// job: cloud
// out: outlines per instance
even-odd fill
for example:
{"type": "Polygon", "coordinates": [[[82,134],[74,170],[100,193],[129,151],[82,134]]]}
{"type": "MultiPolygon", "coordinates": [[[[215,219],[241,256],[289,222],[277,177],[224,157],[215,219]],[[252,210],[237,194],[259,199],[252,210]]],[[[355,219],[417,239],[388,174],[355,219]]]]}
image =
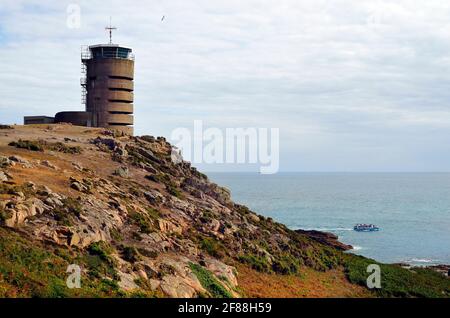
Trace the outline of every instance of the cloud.
{"type": "Polygon", "coordinates": [[[62,109],[80,109],[80,45],[107,42],[104,28],[112,15],[113,23],[120,28],[114,35],[115,42],[132,47],[136,55],[136,133],[168,136],[175,127],[192,127],[193,119],[201,119],[210,126],[227,127],[279,127],[281,134],[281,170],[366,170],[370,171],[395,170],[450,170],[450,161],[441,159],[450,155],[450,146],[447,139],[450,131],[450,20],[450,4],[443,1],[374,1],[340,0],[336,1],[202,0],[109,1],[106,8],[104,1],[21,1],[3,0],[0,6],[0,97],[0,121],[20,123],[24,114],[53,114],[62,109]],[[81,29],[67,28],[67,6],[73,2],[81,7],[81,29]]]}

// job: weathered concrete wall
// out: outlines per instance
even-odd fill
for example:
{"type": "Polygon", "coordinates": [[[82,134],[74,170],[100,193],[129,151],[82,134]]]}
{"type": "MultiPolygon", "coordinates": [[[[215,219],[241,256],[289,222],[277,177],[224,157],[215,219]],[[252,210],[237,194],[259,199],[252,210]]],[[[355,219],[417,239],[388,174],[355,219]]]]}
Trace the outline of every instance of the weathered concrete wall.
{"type": "Polygon", "coordinates": [[[87,94],[86,111],[93,114],[92,126],[103,127],[118,130],[128,134],[133,134],[133,107],[134,97],[133,93],[134,87],[134,61],[130,59],[110,58],[95,58],[87,61],[87,94]]]}
{"type": "Polygon", "coordinates": [[[88,112],[70,111],[63,111],[65,112],[60,112],[55,115],[55,123],[60,123],[64,122],[79,126],[88,126],[88,127],[92,126],[92,114],[88,112]]]}
{"type": "Polygon", "coordinates": [[[49,124],[54,123],[54,119],[53,117],[43,116],[25,116],[24,119],[24,125],[39,124],[49,124]]]}

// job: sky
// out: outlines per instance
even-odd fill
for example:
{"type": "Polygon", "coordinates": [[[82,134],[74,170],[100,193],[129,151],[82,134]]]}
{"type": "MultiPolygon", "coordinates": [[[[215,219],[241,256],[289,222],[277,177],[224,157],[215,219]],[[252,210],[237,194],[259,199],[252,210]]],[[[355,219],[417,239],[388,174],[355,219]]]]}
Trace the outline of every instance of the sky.
{"type": "MultiPolygon", "coordinates": [[[[280,128],[280,171],[450,171],[450,1],[318,0],[202,0],[96,1],[0,0],[0,122],[21,124],[25,115],[53,115],[60,110],[82,110],[80,87],[80,46],[108,42],[104,28],[112,15],[113,24],[119,28],[114,34],[114,42],[133,48],[136,58],[135,81],[135,133],[170,137],[174,129],[182,127],[192,129],[194,120],[202,120],[206,127],[228,128],[241,127],[280,128]],[[80,26],[76,27],[69,23],[74,4],[80,8],[80,26]]],[[[253,166],[214,165],[200,167],[206,171],[252,170],[253,166]]]]}

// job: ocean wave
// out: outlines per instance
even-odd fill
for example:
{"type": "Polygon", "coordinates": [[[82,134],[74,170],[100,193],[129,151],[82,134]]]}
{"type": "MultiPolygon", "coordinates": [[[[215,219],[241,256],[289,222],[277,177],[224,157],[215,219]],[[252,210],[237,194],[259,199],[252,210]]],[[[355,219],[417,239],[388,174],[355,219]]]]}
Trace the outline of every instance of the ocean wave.
{"type": "Polygon", "coordinates": [[[353,245],[353,249],[351,250],[356,251],[358,251],[364,249],[363,247],[359,246],[353,245]]]}

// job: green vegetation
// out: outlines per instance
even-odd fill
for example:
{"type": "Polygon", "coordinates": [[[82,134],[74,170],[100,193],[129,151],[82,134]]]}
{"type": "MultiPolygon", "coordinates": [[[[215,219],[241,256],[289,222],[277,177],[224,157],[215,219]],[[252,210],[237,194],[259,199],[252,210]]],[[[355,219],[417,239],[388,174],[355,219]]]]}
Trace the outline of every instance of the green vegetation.
{"type": "Polygon", "coordinates": [[[129,145],[126,145],[126,149],[129,155],[128,159],[133,165],[137,165],[138,166],[143,163],[144,164],[152,166],[154,164],[161,164],[162,162],[161,158],[162,159],[160,154],[155,154],[152,150],[147,148],[143,143],[138,142],[139,146],[143,148],[140,148],[129,145]]]}
{"type": "Polygon", "coordinates": [[[62,200],[63,206],[53,209],[52,214],[54,218],[59,224],[67,226],[71,226],[73,224],[72,219],[74,217],[79,217],[82,211],[81,203],[77,200],[72,198],[67,198],[62,200]]]}
{"type": "Polygon", "coordinates": [[[267,260],[268,259],[254,255],[241,255],[237,257],[239,258],[238,259],[241,263],[249,265],[251,268],[257,271],[266,273],[271,272],[271,267],[267,260]]]}
{"type": "Polygon", "coordinates": [[[242,205],[236,204],[235,205],[236,210],[239,214],[243,215],[247,215],[251,213],[250,209],[247,207],[242,205]]]}
{"type": "Polygon", "coordinates": [[[131,263],[134,263],[140,260],[141,258],[139,254],[139,253],[135,247],[127,246],[122,246],[122,252],[121,254],[123,259],[131,263]]]}
{"type": "MultiPolygon", "coordinates": [[[[309,267],[319,271],[326,271],[340,266],[341,262],[341,253],[332,248],[312,241],[307,237],[288,230],[282,227],[278,230],[285,233],[289,238],[289,242],[281,242],[274,245],[269,233],[274,232],[275,224],[270,227],[270,221],[266,219],[261,218],[260,225],[265,227],[266,231],[250,235],[248,231],[242,229],[234,233],[236,239],[244,239],[245,244],[242,246],[245,252],[237,257],[238,261],[249,266],[258,271],[268,273],[274,273],[284,275],[293,275],[298,274],[301,266],[309,267]],[[271,256],[271,260],[267,259],[262,251],[267,251],[271,256]]],[[[247,214],[247,208],[241,208],[241,213],[247,214]]]]}
{"type": "Polygon", "coordinates": [[[205,268],[197,264],[189,263],[190,268],[195,275],[196,275],[200,282],[203,287],[209,292],[212,297],[217,298],[232,298],[231,294],[215,277],[212,273],[205,268]]]}
{"type": "Polygon", "coordinates": [[[9,146],[12,146],[18,148],[25,149],[33,151],[43,151],[44,149],[40,142],[39,141],[35,141],[25,140],[20,139],[16,142],[14,141],[9,143],[9,146]]]}
{"type": "Polygon", "coordinates": [[[118,241],[118,242],[123,240],[123,237],[121,233],[118,229],[112,228],[110,231],[111,238],[116,241],[118,241]]]}
{"type": "Polygon", "coordinates": [[[88,248],[88,252],[92,255],[96,255],[100,257],[101,259],[105,261],[109,261],[110,259],[109,255],[113,252],[112,248],[106,242],[100,241],[101,242],[96,242],[91,244],[88,248]]]}
{"type": "Polygon", "coordinates": [[[155,209],[150,207],[151,208],[147,208],[147,213],[152,219],[156,220],[160,218],[161,218],[161,214],[160,211],[159,211],[155,209]]]}
{"type": "Polygon", "coordinates": [[[168,174],[164,173],[160,173],[156,174],[148,175],[145,178],[156,183],[161,183],[165,185],[167,191],[172,195],[180,199],[184,199],[184,196],[182,192],[177,185],[173,182],[168,174]]]}
{"type": "Polygon", "coordinates": [[[7,297],[43,297],[48,298],[71,297],[114,297],[127,296],[115,289],[111,288],[111,282],[104,279],[100,279],[94,276],[82,277],[81,284],[81,289],[70,289],[66,287],[66,280],[68,276],[66,272],[67,268],[70,264],[77,264],[83,268],[88,266],[85,261],[85,257],[80,253],[71,252],[64,249],[47,247],[48,249],[41,246],[39,242],[32,242],[8,229],[0,228],[0,298],[7,297]]]}
{"type": "Polygon", "coordinates": [[[49,150],[54,151],[71,154],[80,154],[83,152],[82,151],[81,147],[77,146],[69,146],[61,142],[52,143],[44,142],[40,141],[42,142],[44,148],[49,150]]]}
{"type": "Polygon", "coordinates": [[[0,207],[0,225],[3,225],[4,224],[6,220],[10,219],[12,217],[12,213],[4,210],[4,209],[0,207]]]}
{"type": "Polygon", "coordinates": [[[180,199],[184,199],[184,196],[182,192],[178,188],[171,185],[166,185],[166,190],[167,188],[168,193],[180,199]]]}
{"type": "Polygon", "coordinates": [[[137,249],[139,253],[140,254],[146,257],[151,258],[156,258],[158,256],[158,252],[153,250],[150,250],[146,248],[139,248],[137,249]]]}
{"type": "Polygon", "coordinates": [[[160,183],[160,178],[159,180],[158,175],[152,175],[154,174],[145,176],[145,178],[156,183],[160,183]]]}
{"type": "Polygon", "coordinates": [[[161,278],[167,275],[174,275],[176,272],[176,270],[172,265],[164,263],[160,265],[159,270],[157,274],[159,278],[161,278]]]}
{"type": "MultiPolygon", "coordinates": [[[[290,239],[290,243],[282,246],[283,252],[277,255],[277,258],[287,256],[298,260],[299,264],[312,268],[319,271],[325,271],[339,267],[341,263],[341,257],[342,253],[331,247],[316,243],[306,236],[292,231],[286,231],[290,239]]],[[[284,225],[279,225],[281,230],[285,230],[284,225]]]]}
{"type": "Polygon", "coordinates": [[[20,185],[4,183],[0,183],[0,194],[16,195],[20,193],[21,193],[27,198],[33,195],[34,191],[31,187],[24,184],[20,185]]]}
{"type": "MultiPolygon", "coordinates": [[[[118,279],[116,269],[116,263],[110,255],[115,250],[107,243],[102,241],[100,242],[96,242],[91,244],[88,248],[89,255],[86,256],[85,259],[89,269],[89,274],[94,277],[103,279],[106,277],[108,277],[107,281],[113,280],[113,281],[118,279]]],[[[109,284],[112,282],[106,282],[109,284]]]]}
{"type": "Polygon", "coordinates": [[[10,143],[9,142],[9,146],[13,146],[17,148],[25,149],[33,151],[44,151],[44,149],[60,152],[72,154],[80,154],[82,151],[81,147],[77,146],[69,146],[61,142],[50,143],[43,140],[24,140],[20,139],[16,142],[14,141],[10,143]]]}
{"type": "Polygon", "coordinates": [[[153,230],[153,226],[149,219],[144,215],[140,213],[136,212],[133,212],[129,214],[129,215],[131,219],[139,228],[142,233],[147,234],[151,233],[153,230]]]}
{"type": "Polygon", "coordinates": [[[299,271],[300,266],[299,261],[289,255],[285,255],[285,256],[280,257],[280,259],[274,261],[272,265],[273,272],[283,275],[297,274],[299,271]]]}
{"type": "Polygon", "coordinates": [[[374,289],[375,293],[381,297],[427,297],[431,298],[442,297],[450,297],[450,280],[441,274],[429,269],[421,268],[416,268],[409,270],[396,265],[385,264],[381,264],[373,260],[350,254],[346,254],[344,258],[344,265],[347,277],[353,283],[365,286],[367,278],[370,273],[367,273],[367,267],[371,264],[379,264],[381,271],[381,289],[374,289]]]}
{"type": "Polygon", "coordinates": [[[201,249],[205,251],[210,255],[217,258],[221,258],[224,257],[225,253],[225,248],[221,243],[214,239],[207,237],[201,237],[199,241],[199,242],[201,249]]]}
{"type": "Polygon", "coordinates": [[[191,167],[190,169],[192,174],[197,177],[206,181],[208,180],[208,179],[207,175],[198,171],[195,167],[191,167]]]}
{"type": "Polygon", "coordinates": [[[217,217],[213,212],[209,210],[206,210],[202,212],[202,216],[198,219],[204,224],[208,223],[210,222],[217,217]]]}
{"type": "Polygon", "coordinates": [[[164,297],[164,295],[161,291],[157,290],[158,291],[153,291],[150,283],[149,280],[145,280],[145,279],[140,278],[133,281],[144,291],[134,291],[127,297],[134,298],[160,298],[164,297]]]}

